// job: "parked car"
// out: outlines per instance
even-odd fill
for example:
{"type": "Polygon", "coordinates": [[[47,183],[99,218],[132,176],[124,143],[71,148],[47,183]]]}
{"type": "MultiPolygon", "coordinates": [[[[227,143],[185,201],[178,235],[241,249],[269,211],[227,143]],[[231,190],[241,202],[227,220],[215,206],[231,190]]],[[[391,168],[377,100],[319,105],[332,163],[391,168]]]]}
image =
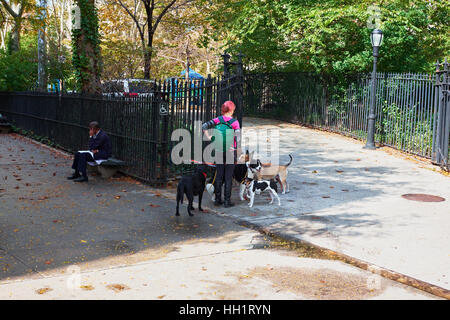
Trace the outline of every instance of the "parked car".
{"type": "Polygon", "coordinates": [[[157,90],[157,86],[155,81],[151,80],[141,79],[119,79],[117,80],[108,80],[102,82],[102,86],[103,94],[108,96],[121,97],[126,97],[149,96],[153,96],[157,90]]]}

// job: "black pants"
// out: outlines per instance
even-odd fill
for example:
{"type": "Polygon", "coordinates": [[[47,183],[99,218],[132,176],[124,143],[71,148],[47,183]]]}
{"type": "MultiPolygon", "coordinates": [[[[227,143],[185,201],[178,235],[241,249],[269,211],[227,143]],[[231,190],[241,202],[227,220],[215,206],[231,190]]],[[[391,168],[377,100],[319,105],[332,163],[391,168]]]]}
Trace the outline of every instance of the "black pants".
{"type": "Polygon", "coordinates": [[[231,196],[232,182],[235,164],[234,162],[234,155],[230,158],[233,159],[233,163],[226,163],[226,155],[224,152],[223,157],[223,164],[216,164],[216,174],[214,190],[215,190],[216,200],[221,200],[222,188],[222,184],[224,184],[224,200],[229,203],[231,196]]]}
{"type": "Polygon", "coordinates": [[[79,173],[86,178],[87,174],[86,170],[87,166],[87,162],[91,161],[95,161],[93,157],[92,157],[90,153],[83,153],[77,152],[75,155],[74,161],[73,162],[72,169],[77,170],[75,171],[79,173]]]}

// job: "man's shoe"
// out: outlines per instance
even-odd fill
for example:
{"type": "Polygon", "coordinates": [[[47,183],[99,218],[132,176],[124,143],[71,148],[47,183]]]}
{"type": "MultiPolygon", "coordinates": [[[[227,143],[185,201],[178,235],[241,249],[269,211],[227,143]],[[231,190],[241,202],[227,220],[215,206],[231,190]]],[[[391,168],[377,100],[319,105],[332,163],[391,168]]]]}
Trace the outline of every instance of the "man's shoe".
{"type": "Polygon", "coordinates": [[[81,175],[77,173],[75,173],[71,176],[67,177],[68,180],[71,180],[81,177],[81,175]]]}
{"type": "Polygon", "coordinates": [[[79,177],[74,179],[73,181],[76,182],[88,182],[88,177],[86,176],[87,177],[83,176],[81,176],[79,177]]]}
{"type": "Polygon", "coordinates": [[[214,203],[215,206],[219,206],[223,204],[223,203],[219,198],[218,200],[216,196],[216,199],[214,203]]]}
{"type": "Polygon", "coordinates": [[[224,206],[226,208],[233,207],[234,205],[234,203],[232,203],[229,201],[225,201],[224,206]]]}

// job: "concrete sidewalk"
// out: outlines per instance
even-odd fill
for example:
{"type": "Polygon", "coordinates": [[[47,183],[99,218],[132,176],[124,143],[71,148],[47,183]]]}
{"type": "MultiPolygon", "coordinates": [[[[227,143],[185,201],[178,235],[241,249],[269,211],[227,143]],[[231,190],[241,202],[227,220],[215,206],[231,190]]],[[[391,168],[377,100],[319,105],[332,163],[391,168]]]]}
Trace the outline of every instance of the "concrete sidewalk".
{"type": "Polygon", "coordinates": [[[441,288],[442,297],[449,297],[450,257],[450,227],[450,177],[432,171],[432,166],[389,154],[382,150],[371,151],[362,149],[363,143],[337,135],[275,121],[248,118],[244,120],[246,128],[279,128],[281,135],[281,162],[288,161],[288,154],[292,154],[294,159],[289,171],[290,192],[281,196],[281,207],[269,204],[265,195],[257,196],[253,209],[248,208],[247,203],[239,201],[237,190],[233,193],[234,209],[214,208],[208,196],[204,197],[204,207],[227,219],[221,219],[213,214],[202,215],[202,219],[190,219],[185,214],[176,219],[173,214],[173,204],[159,196],[175,197],[174,189],[158,190],[138,184],[129,178],[104,180],[93,179],[86,185],[75,184],[65,180],[72,157],[38,144],[33,148],[19,136],[0,136],[0,169],[1,173],[0,198],[2,227],[0,231],[1,281],[27,274],[32,278],[38,279],[58,274],[72,264],[81,265],[82,271],[102,268],[111,265],[132,265],[152,259],[160,259],[187,241],[214,239],[219,236],[247,232],[233,221],[290,239],[302,240],[384,269],[390,270],[441,288]],[[406,200],[400,196],[409,193],[426,193],[446,198],[443,202],[429,203],[406,200]]]}
{"type": "MultiPolygon", "coordinates": [[[[234,202],[239,204],[237,208],[220,210],[225,214],[262,230],[291,239],[303,240],[313,244],[428,283],[449,290],[450,286],[450,177],[433,171],[431,165],[393,155],[383,150],[364,150],[362,142],[335,134],[311,129],[291,124],[270,120],[248,118],[243,120],[246,128],[280,128],[280,163],[288,162],[290,153],[295,158],[289,169],[290,192],[280,196],[281,206],[269,205],[268,197],[260,195],[251,209],[239,200],[235,191],[234,202]],[[411,193],[431,194],[445,198],[444,202],[418,202],[405,199],[402,195],[411,193]]],[[[256,148],[254,139],[249,145],[256,148]]]]}
{"type": "MultiPolygon", "coordinates": [[[[0,135],[0,299],[237,299],[250,300],[267,299],[437,299],[437,297],[373,274],[301,246],[297,248],[287,247],[277,239],[276,244],[258,232],[236,224],[234,219],[219,214],[195,211],[194,218],[186,214],[186,204],[182,207],[181,216],[175,218],[175,202],[160,196],[161,191],[138,183],[134,179],[118,176],[107,180],[91,176],[89,183],[80,184],[65,180],[70,171],[71,156],[18,135],[0,135]]],[[[170,190],[164,190],[172,197],[170,190]]]]}

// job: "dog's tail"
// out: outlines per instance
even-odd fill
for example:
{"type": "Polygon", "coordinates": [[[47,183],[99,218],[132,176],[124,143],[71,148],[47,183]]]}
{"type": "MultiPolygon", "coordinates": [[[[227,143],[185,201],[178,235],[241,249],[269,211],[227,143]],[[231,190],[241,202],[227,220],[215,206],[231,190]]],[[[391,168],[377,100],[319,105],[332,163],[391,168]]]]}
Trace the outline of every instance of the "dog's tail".
{"type": "Polygon", "coordinates": [[[176,199],[178,205],[179,202],[183,203],[184,193],[185,193],[184,187],[185,189],[184,184],[179,184],[177,188],[177,195],[176,199]]]}
{"type": "Polygon", "coordinates": [[[292,163],[293,159],[294,158],[290,155],[292,154],[289,154],[290,159],[289,164],[288,162],[285,166],[287,167],[292,163]]]}

